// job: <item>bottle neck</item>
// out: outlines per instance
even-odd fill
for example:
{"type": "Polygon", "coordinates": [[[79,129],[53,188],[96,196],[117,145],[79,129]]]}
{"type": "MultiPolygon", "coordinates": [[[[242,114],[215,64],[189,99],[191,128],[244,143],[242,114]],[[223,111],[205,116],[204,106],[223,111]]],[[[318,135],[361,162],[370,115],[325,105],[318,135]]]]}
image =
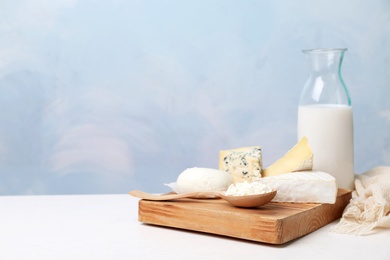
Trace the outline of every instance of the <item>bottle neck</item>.
{"type": "Polygon", "coordinates": [[[301,92],[300,105],[319,104],[338,104],[351,105],[350,97],[341,75],[341,68],[344,52],[348,49],[314,49],[312,50],[303,50],[307,57],[309,66],[309,76],[302,93],[301,92]]]}
{"type": "Polygon", "coordinates": [[[346,49],[318,49],[314,50],[304,50],[303,53],[307,54],[309,67],[309,73],[311,76],[331,74],[333,73],[338,76],[341,75],[340,71],[344,53],[346,49]]]}

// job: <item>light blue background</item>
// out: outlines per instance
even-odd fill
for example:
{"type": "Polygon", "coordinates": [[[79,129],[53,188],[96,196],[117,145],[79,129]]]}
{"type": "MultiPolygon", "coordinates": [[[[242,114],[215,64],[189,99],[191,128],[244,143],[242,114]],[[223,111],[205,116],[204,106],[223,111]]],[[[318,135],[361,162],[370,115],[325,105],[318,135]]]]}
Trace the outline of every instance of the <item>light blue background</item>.
{"type": "Polygon", "coordinates": [[[261,145],[263,149],[263,164],[268,167],[296,143],[296,125],[298,98],[306,79],[307,68],[302,49],[325,47],[348,47],[343,66],[343,76],[351,94],[354,112],[355,138],[355,169],[359,174],[375,166],[390,164],[390,0],[252,1],[200,0],[183,1],[99,0],[1,0],[0,8],[0,194],[125,193],[133,189],[141,189],[152,192],[168,191],[163,183],[174,181],[180,172],[190,166],[217,168],[219,150],[249,145],[261,145]]]}

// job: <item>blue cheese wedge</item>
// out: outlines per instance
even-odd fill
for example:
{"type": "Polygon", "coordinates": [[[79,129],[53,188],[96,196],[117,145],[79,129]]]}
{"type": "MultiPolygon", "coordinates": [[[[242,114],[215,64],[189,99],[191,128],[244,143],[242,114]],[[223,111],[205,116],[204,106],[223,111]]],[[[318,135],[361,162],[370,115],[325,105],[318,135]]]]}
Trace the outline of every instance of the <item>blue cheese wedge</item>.
{"type": "Polygon", "coordinates": [[[224,150],[220,151],[219,164],[219,169],[228,172],[233,178],[234,183],[244,182],[245,181],[250,182],[258,180],[263,176],[261,175],[262,169],[262,151],[260,146],[255,146],[251,147],[245,147],[234,149],[228,150],[224,150]]]}
{"type": "Polygon", "coordinates": [[[328,173],[320,171],[304,171],[300,172],[295,172],[283,174],[275,176],[261,178],[260,182],[269,186],[272,188],[277,190],[277,194],[272,201],[275,202],[309,203],[321,203],[334,204],[337,196],[337,188],[336,179],[328,173]]]}

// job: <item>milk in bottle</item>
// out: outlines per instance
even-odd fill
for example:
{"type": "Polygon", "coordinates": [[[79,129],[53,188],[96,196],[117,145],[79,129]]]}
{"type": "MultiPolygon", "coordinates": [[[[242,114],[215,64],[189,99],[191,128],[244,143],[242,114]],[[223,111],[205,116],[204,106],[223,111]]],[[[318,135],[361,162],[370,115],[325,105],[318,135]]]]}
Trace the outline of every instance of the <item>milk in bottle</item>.
{"type": "Polygon", "coordinates": [[[313,153],[313,170],[319,170],[327,172],[335,177],[339,188],[354,189],[354,151],[353,128],[353,116],[351,102],[348,91],[341,77],[340,69],[344,53],[347,49],[314,49],[312,50],[304,50],[304,53],[308,55],[310,72],[305,86],[301,94],[298,110],[298,140],[306,136],[313,153]]]}

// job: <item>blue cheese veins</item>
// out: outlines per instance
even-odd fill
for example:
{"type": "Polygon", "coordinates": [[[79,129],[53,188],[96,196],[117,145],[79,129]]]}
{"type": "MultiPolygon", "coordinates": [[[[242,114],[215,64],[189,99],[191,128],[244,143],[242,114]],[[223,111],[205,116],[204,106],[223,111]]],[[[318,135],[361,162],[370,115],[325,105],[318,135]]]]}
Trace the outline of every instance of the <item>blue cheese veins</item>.
{"type": "Polygon", "coordinates": [[[227,150],[220,151],[219,165],[219,169],[228,172],[233,178],[234,183],[244,182],[245,181],[250,182],[258,180],[263,176],[261,175],[262,169],[262,152],[260,146],[254,146],[252,147],[244,147],[235,149],[227,150]]]}

